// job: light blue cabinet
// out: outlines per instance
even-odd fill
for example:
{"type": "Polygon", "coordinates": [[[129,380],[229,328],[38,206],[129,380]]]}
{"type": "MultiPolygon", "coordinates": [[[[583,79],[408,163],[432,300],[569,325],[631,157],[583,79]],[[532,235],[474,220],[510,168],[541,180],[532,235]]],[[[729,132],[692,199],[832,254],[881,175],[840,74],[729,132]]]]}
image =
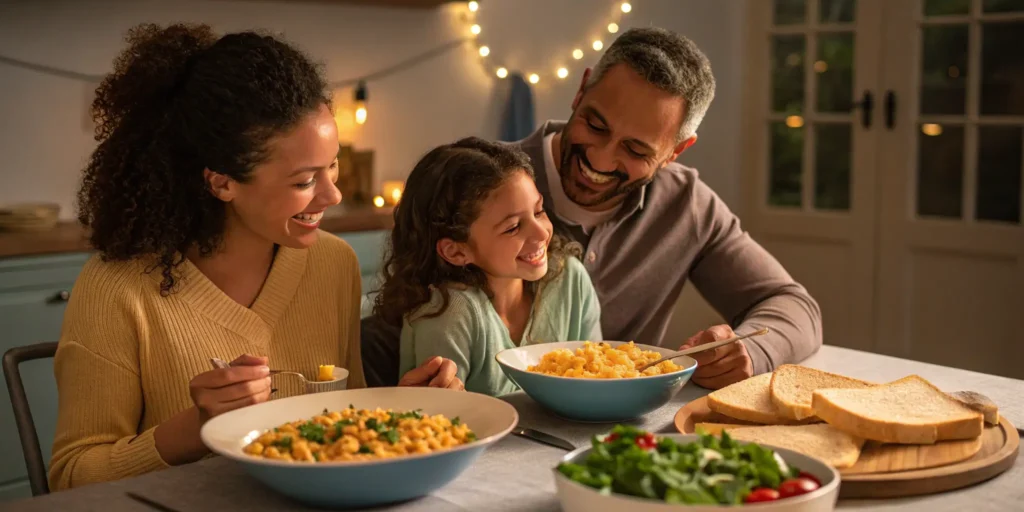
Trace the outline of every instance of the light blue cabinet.
{"type": "MultiPolygon", "coordinates": [[[[58,340],[66,301],[82,266],[90,255],[85,253],[0,259],[0,353],[17,346],[58,340]]],[[[48,459],[51,449],[56,420],[57,392],[53,374],[52,360],[39,360],[22,365],[21,370],[39,436],[42,453],[48,459]]],[[[0,398],[0,503],[31,496],[19,440],[5,383],[0,398]]],[[[386,231],[366,231],[337,234],[353,247],[359,260],[363,287],[363,315],[369,314],[372,303],[369,294],[376,290],[386,231]]]]}

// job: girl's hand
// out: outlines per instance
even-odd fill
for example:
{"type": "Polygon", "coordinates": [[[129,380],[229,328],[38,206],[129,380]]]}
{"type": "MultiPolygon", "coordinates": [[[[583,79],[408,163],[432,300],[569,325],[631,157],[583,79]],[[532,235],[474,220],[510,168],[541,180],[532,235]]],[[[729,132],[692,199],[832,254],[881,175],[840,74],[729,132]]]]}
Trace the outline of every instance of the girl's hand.
{"type": "Polygon", "coordinates": [[[190,392],[192,400],[199,412],[200,424],[220,414],[246,406],[268,401],[271,391],[271,382],[267,358],[247,355],[242,355],[230,363],[230,367],[212,370],[198,375],[190,381],[190,392]]]}
{"type": "Polygon", "coordinates": [[[451,389],[461,391],[465,389],[464,384],[457,376],[457,366],[452,360],[439,357],[434,357],[402,376],[397,386],[408,386],[433,387],[451,389]]]}

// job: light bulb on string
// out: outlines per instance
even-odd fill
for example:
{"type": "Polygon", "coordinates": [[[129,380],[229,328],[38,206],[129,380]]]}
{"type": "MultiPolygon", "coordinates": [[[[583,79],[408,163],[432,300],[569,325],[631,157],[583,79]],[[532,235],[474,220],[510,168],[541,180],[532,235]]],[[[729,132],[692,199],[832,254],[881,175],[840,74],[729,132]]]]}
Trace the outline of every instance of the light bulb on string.
{"type": "Polygon", "coordinates": [[[563,79],[565,79],[569,74],[568,68],[562,67],[557,70],[556,74],[557,74],[558,78],[563,79]]]}
{"type": "Polygon", "coordinates": [[[496,70],[496,75],[500,78],[505,79],[508,75],[508,71],[505,67],[501,67],[496,70]]]}
{"type": "Polygon", "coordinates": [[[472,12],[477,12],[479,8],[479,3],[476,1],[470,1],[468,4],[468,9],[472,12]]]}
{"type": "Polygon", "coordinates": [[[619,30],[619,25],[615,23],[610,23],[607,27],[608,32],[613,34],[618,32],[619,30]]]}
{"type": "Polygon", "coordinates": [[[367,113],[366,102],[368,97],[366,83],[360,80],[355,91],[355,117],[356,123],[361,125],[365,123],[367,119],[367,113]]]}
{"type": "Polygon", "coordinates": [[[534,73],[530,74],[528,80],[529,78],[530,83],[535,84],[537,84],[540,80],[540,78],[538,74],[534,73]]]}
{"type": "Polygon", "coordinates": [[[592,45],[593,49],[596,51],[601,51],[603,48],[603,42],[600,40],[595,40],[592,45]]]}
{"type": "Polygon", "coordinates": [[[481,57],[486,57],[490,54],[490,50],[488,46],[481,46],[479,49],[479,53],[481,57]]]}
{"type": "Polygon", "coordinates": [[[583,58],[584,54],[583,50],[577,48],[573,50],[572,54],[574,59],[579,60],[583,58]]]}
{"type": "Polygon", "coordinates": [[[471,33],[475,35],[479,35],[480,34],[482,30],[479,24],[473,24],[470,29],[471,33]]]}
{"type": "Polygon", "coordinates": [[[628,2],[623,2],[621,5],[621,10],[623,13],[627,13],[631,12],[632,8],[631,4],[628,2]]]}

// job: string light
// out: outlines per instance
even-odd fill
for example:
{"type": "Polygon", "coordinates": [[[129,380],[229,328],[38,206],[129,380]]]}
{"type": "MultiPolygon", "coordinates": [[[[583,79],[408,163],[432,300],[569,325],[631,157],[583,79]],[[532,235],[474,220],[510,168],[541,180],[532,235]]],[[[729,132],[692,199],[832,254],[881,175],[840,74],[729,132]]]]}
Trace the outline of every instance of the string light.
{"type": "MultiPolygon", "coordinates": [[[[482,34],[482,27],[477,21],[476,17],[481,6],[480,2],[476,1],[467,2],[468,13],[463,14],[463,18],[469,25],[469,31],[475,36],[482,34]]],[[[500,79],[504,79],[510,76],[513,71],[506,67],[496,67],[486,66],[500,79]]],[[[562,66],[557,66],[553,74],[559,79],[566,79],[572,72],[570,67],[562,66]]],[[[609,34],[618,34],[622,28],[618,21],[614,19],[609,21],[605,27],[609,34]]],[[[595,37],[589,45],[595,52],[601,52],[605,47],[604,40],[595,37]]],[[[584,49],[577,47],[572,50],[571,54],[574,60],[581,61],[586,55],[584,49]]],[[[490,47],[478,44],[478,52],[481,57],[488,57],[491,53],[490,47]]],[[[633,5],[629,2],[620,2],[619,7],[622,13],[630,13],[633,5]]],[[[541,75],[531,72],[526,79],[532,84],[540,83],[541,75]]],[[[499,55],[498,61],[502,60],[499,55]]]]}
{"type": "Polygon", "coordinates": [[[355,91],[355,117],[356,123],[361,125],[365,123],[367,119],[367,110],[366,105],[367,97],[367,88],[365,82],[361,81],[360,80],[355,91]]]}

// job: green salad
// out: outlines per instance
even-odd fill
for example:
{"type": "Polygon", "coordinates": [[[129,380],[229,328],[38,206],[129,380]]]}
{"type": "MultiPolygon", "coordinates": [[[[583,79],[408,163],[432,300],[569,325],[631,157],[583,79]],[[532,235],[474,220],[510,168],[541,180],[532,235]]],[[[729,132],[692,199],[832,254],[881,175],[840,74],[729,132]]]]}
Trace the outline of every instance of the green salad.
{"type": "Polygon", "coordinates": [[[679,504],[739,504],[773,500],[810,492],[821,486],[814,477],[789,466],[771,450],[752,443],[742,445],[723,432],[720,438],[701,433],[698,441],[681,444],[669,438],[656,438],[653,434],[628,426],[618,425],[606,436],[596,436],[592,442],[592,449],[582,464],[562,463],[556,469],[571,480],[596,489],[605,494],[614,493],[658,500],[679,504]]]}

